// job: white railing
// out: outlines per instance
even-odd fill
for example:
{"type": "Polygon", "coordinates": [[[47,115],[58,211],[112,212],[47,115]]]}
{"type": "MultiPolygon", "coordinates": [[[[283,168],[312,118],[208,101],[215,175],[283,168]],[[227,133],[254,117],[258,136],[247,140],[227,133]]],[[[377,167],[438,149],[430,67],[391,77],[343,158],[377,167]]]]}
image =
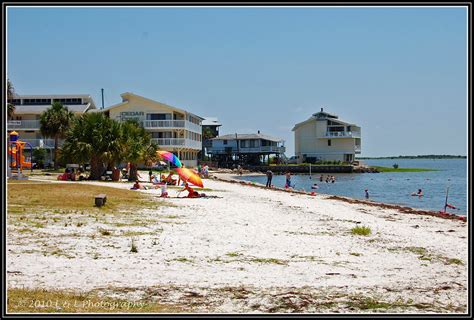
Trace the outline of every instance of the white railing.
{"type": "Polygon", "coordinates": [[[181,129],[185,127],[185,120],[144,120],[143,122],[143,126],[145,129],[156,128],[179,128],[181,129]]]}
{"type": "Polygon", "coordinates": [[[185,128],[190,131],[196,132],[197,133],[202,134],[202,126],[191,122],[190,121],[186,121],[185,128]]]}
{"type": "Polygon", "coordinates": [[[199,125],[186,120],[144,120],[143,123],[143,127],[146,129],[165,128],[169,128],[182,129],[184,128],[190,131],[195,132],[201,134],[202,132],[202,126],[199,125]]]}
{"type": "MultiPolygon", "coordinates": [[[[262,153],[266,152],[279,153],[284,153],[285,151],[285,147],[281,146],[263,146],[259,147],[239,147],[241,148],[232,147],[232,153],[262,153]]],[[[208,152],[213,153],[227,153],[228,149],[221,147],[212,147],[208,149],[208,152]]]]}
{"type": "Polygon", "coordinates": [[[7,126],[9,130],[16,129],[40,129],[40,121],[38,120],[9,120],[7,124],[7,126]]]}
{"type": "Polygon", "coordinates": [[[360,153],[361,151],[361,146],[357,146],[356,144],[354,151],[355,149],[355,152],[360,153]]]}
{"type": "Polygon", "coordinates": [[[164,148],[168,147],[189,148],[200,150],[201,150],[203,144],[199,141],[195,141],[190,139],[178,138],[152,138],[151,141],[155,143],[160,147],[164,147],[164,148]]]}
{"type": "MultiPolygon", "coordinates": [[[[54,139],[24,139],[20,138],[20,140],[28,143],[34,148],[38,147],[45,148],[54,148],[54,139]]],[[[64,140],[62,139],[61,138],[58,142],[58,147],[60,147],[64,144],[64,140]]]]}
{"type": "Polygon", "coordinates": [[[349,131],[329,132],[329,131],[325,133],[325,137],[343,137],[356,138],[360,138],[360,132],[356,131],[349,131]]]}

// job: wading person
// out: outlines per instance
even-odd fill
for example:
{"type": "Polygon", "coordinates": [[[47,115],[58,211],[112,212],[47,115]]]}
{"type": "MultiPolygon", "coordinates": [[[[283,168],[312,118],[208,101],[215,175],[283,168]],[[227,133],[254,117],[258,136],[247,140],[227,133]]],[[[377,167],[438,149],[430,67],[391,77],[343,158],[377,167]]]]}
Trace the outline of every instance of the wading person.
{"type": "Polygon", "coordinates": [[[271,183],[273,175],[272,171],[270,170],[269,169],[266,173],[267,179],[266,186],[267,188],[271,188],[271,183]]]}

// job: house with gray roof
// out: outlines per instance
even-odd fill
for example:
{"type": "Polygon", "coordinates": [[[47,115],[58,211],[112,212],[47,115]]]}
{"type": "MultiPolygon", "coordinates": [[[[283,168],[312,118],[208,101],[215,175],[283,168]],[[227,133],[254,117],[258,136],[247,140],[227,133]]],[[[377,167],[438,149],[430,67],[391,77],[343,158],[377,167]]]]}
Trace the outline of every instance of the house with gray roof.
{"type": "Polygon", "coordinates": [[[284,140],[280,138],[265,134],[261,134],[259,130],[257,133],[247,134],[238,134],[240,133],[222,135],[212,139],[212,147],[207,151],[211,156],[212,160],[219,162],[219,165],[223,164],[236,163],[244,165],[256,165],[267,161],[270,156],[282,157],[285,151],[284,140]]]}

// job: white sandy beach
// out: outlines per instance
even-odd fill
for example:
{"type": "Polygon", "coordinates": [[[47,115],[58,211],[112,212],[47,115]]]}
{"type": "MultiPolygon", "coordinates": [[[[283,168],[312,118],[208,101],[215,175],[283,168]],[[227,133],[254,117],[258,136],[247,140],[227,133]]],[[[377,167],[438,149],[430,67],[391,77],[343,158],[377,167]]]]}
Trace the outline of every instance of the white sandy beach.
{"type": "MultiPolygon", "coordinates": [[[[132,299],[151,298],[157,301],[189,305],[193,303],[195,312],[364,312],[345,302],[347,297],[369,297],[390,303],[410,306],[406,308],[393,306],[382,312],[467,312],[467,222],[401,213],[392,209],[385,209],[327,199],[323,195],[312,196],[281,192],[206,179],[204,193],[220,198],[186,199],[165,199],[171,206],[142,210],[119,220],[112,215],[99,222],[84,215],[71,215],[72,224],[66,227],[61,223],[50,223],[27,237],[18,232],[20,226],[8,226],[7,282],[9,287],[68,289],[79,291],[99,290],[101,294],[132,299]],[[368,236],[352,235],[350,229],[358,225],[371,227],[372,234],[368,236]],[[60,248],[62,255],[46,255],[41,252],[46,243],[60,248]],[[130,253],[131,237],[123,234],[134,231],[138,253],[130,253]],[[112,236],[98,236],[99,228],[111,230],[112,236]],[[463,264],[451,263],[458,258],[463,264]],[[83,222],[83,226],[76,226],[77,221],[83,222]]],[[[99,182],[75,182],[129,188],[130,184],[99,182]]],[[[156,197],[159,190],[142,191],[156,197]]],[[[170,195],[176,197],[176,190],[169,189],[170,195]]]]}

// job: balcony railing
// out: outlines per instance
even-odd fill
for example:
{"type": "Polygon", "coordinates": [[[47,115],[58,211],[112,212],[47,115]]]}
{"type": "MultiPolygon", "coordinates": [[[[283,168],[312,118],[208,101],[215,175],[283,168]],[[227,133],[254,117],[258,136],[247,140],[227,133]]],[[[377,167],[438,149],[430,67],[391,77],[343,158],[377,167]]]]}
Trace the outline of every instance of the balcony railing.
{"type": "Polygon", "coordinates": [[[185,120],[143,120],[143,125],[145,129],[162,128],[177,128],[181,129],[185,127],[185,120]]]}
{"type": "Polygon", "coordinates": [[[40,121],[38,120],[9,120],[7,124],[8,130],[18,129],[31,130],[39,130],[40,128],[40,121]]]}
{"type": "Polygon", "coordinates": [[[332,137],[350,138],[360,138],[360,132],[356,131],[337,131],[331,132],[329,131],[325,133],[325,137],[329,137],[334,138],[332,137]]]}
{"type": "MultiPolygon", "coordinates": [[[[28,143],[34,148],[40,147],[41,148],[54,148],[54,139],[22,139],[20,136],[20,140],[28,143]]],[[[58,147],[60,147],[64,144],[64,140],[60,139],[58,142],[58,147]]]]}
{"type": "Polygon", "coordinates": [[[166,147],[173,148],[189,148],[199,150],[201,150],[202,146],[202,142],[189,139],[179,138],[155,138],[151,139],[154,143],[158,144],[158,146],[166,148],[166,147]]]}
{"type": "Polygon", "coordinates": [[[202,134],[202,126],[189,121],[186,121],[185,124],[185,128],[190,131],[196,132],[197,133],[202,134]]]}
{"type": "Polygon", "coordinates": [[[219,154],[229,153],[228,149],[232,153],[284,153],[285,151],[285,147],[283,146],[262,146],[258,147],[252,147],[254,148],[246,147],[240,147],[238,150],[235,146],[231,149],[224,148],[220,147],[212,147],[208,149],[209,154],[210,153],[219,154]]]}
{"type": "Polygon", "coordinates": [[[361,151],[361,146],[357,146],[356,144],[354,151],[355,150],[356,153],[360,153],[361,151]]]}

